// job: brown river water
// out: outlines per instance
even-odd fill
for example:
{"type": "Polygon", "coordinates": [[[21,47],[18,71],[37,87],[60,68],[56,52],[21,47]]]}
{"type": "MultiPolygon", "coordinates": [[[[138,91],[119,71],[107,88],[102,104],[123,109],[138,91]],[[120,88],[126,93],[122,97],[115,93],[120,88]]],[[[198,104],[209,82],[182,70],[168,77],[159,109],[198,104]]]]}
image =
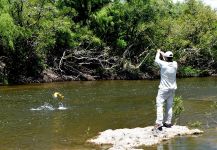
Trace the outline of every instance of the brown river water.
{"type": "MultiPolygon", "coordinates": [[[[121,81],[98,81],[66,82],[39,84],[34,84],[10,86],[0,86],[0,150],[91,150],[106,149],[106,148],[94,146],[86,142],[89,138],[96,137],[99,132],[109,129],[129,128],[142,127],[153,125],[155,120],[155,99],[157,92],[159,80],[153,80],[121,81]],[[53,98],[52,94],[57,91],[65,95],[60,107],[59,100],[53,98]]],[[[217,110],[210,109],[210,105],[217,100],[217,77],[209,77],[207,78],[189,78],[177,80],[178,88],[176,92],[176,96],[182,96],[184,103],[185,110],[182,114],[178,124],[182,125],[186,125],[197,121],[201,121],[201,127],[205,133],[199,136],[178,137],[158,145],[144,148],[150,150],[212,150],[217,149],[217,123],[214,123],[212,119],[206,117],[205,113],[212,111],[212,118],[217,121],[217,110]]]]}

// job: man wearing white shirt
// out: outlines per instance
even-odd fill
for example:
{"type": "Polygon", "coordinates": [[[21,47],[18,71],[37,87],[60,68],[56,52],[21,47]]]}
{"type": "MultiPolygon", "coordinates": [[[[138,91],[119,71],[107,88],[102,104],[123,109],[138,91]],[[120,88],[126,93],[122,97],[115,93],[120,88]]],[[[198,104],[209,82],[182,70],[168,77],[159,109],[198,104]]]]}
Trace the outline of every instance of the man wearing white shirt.
{"type": "Polygon", "coordinates": [[[159,88],[158,93],[156,98],[157,114],[157,118],[155,123],[155,129],[162,131],[162,126],[169,127],[173,126],[172,125],[171,123],[172,119],[172,106],[175,93],[175,91],[177,88],[176,80],[177,66],[177,62],[175,61],[173,61],[173,53],[170,51],[166,51],[168,52],[164,53],[159,49],[158,48],[155,59],[155,63],[160,67],[160,76],[161,76],[159,88]],[[165,101],[166,103],[165,115],[164,116],[163,109],[163,105],[165,101]],[[163,58],[163,60],[160,59],[163,58]]]}

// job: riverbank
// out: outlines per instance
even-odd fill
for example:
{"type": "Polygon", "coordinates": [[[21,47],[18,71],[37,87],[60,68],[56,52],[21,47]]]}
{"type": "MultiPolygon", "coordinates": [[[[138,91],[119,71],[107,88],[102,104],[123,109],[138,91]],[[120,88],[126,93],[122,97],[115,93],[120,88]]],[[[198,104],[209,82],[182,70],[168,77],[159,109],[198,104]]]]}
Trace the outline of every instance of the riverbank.
{"type": "MultiPolygon", "coordinates": [[[[94,76],[87,74],[81,74],[78,76],[77,76],[62,74],[56,72],[51,69],[47,69],[42,72],[41,76],[42,77],[37,80],[32,80],[32,82],[38,82],[47,83],[51,82],[68,81],[86,81],[105,80],[147,80],[158,79],[160,78],[159,73],[158,71],[146,72],[137,71],[133,72],[128,70],[124,70],[117,73],[112,74],[108,74],[94,75],[94,76]]],[[[186,73],[182,73],[180,70],[177,74],[177,78],[196,77],[200,77],[217,76],[213,71],[209,71],[205,70],[207,71],[194,72],[186,73]]]]}
{"type": "Polygon", "coordinates": [[[65,81],[78,81],[82,80],[86,81],[103,80],[130,80],[153,79],[158,77],[155,75],[151,75],[147,73],[138,72],[140,73],[135,73],[127,71],[122,71],[118,73],[112,74],[108,74],[98,75],[92,76],[88,74],[82,74],[78,76],[68,75],[63,74],[59,74],[54,71],[50,69],[49,69],[42,71],[42,77],[41,81],[44,82],[48,82],[65,81]]]}
{"type": "MultiPolygon", "coordinates": [[[[81,73],[78,75],[73,75],[59,72],[52,68],[50,68],[42,71],[39,76],[31,77],[17,76],[17,78],[13,81],[12,82],[7,80],[7,77],[3,78],[5,76],[3,75],[1,76],[2,80],[1,78],[0,84],[6,85],[9,84],[18,84],[39,83],[48,83],[55,82],[74,81],[85,81],[106,80],[149,80],[158,79],[160,78],[158,69],[154,69],[151,71],[147,72],[143,72],[139,70],[122,70],[118,72],[114,73],[109,72],[101,74],[97,74],[93,75],[81,73]]],[[[178,70],[177,74],[177,78],[196,77],[200,77],[217,76],[216,72],[212,70],[213,71],[203,70],[204,71],[197,70],[190,68],[184,69],[182,68],[178,70]]]]}

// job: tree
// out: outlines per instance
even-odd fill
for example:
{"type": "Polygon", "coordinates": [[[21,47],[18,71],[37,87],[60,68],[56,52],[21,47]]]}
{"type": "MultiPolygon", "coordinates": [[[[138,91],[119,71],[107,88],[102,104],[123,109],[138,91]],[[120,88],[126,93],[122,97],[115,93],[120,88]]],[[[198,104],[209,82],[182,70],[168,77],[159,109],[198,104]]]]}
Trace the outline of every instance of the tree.
{"type": "Polygon", "coordinates": [[[104,6],[111,2],[111,0],[65,0],[61,1],[58,1],[58,7],[59,5],[60,9],[67,8],[72,8],[76,10],[77,14],[76,16],[71,16],[73,21],[78,22],[85,25],[88,24],[89,20],[90,17],[92,13],[100,9],[104,6]]]}

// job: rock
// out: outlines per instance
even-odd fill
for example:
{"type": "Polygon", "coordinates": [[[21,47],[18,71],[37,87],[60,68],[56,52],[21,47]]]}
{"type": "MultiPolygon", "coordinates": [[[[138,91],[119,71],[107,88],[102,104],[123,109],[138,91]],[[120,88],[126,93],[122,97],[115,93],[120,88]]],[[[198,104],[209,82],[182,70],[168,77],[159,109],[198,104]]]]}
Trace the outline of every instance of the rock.
{"type": "Polygon", "coordinates": [[[43,70],[42,74],[43,78],[43,81],[46,82],[61,81],[62,80],[60,76],[57,74],[51,69],[45,69],[47,70],[43,70]]]}
{"type": "Polygon", "coordinates": [[[188,127],[184,126],[177,126],[175,125],[170,128],[167,128],[163,127],[163,131],[159,131],[157,132],[152,130],[154,126],[149,126],[144,128],[122,129],[111,130],[111,129],[99,133],[99,135],[95,138],[89,140],[86,142],[92,143],[98,145],[106,144],[106,145],[110,144],[111,146],[112,147],[108,150],[127,150],[125,149],[133,150],[140,146],[149,146],[157,144],[163,141],[168,140],[176,136],[187,135],[191,135],[200,134],[204,132],[198,129],[189,129],[188,127]]]}
{"type": "Polygon", "coordinates": [[[3,70],[5,68],[6,64],[0,61],[0,70],[3,70]]]}

